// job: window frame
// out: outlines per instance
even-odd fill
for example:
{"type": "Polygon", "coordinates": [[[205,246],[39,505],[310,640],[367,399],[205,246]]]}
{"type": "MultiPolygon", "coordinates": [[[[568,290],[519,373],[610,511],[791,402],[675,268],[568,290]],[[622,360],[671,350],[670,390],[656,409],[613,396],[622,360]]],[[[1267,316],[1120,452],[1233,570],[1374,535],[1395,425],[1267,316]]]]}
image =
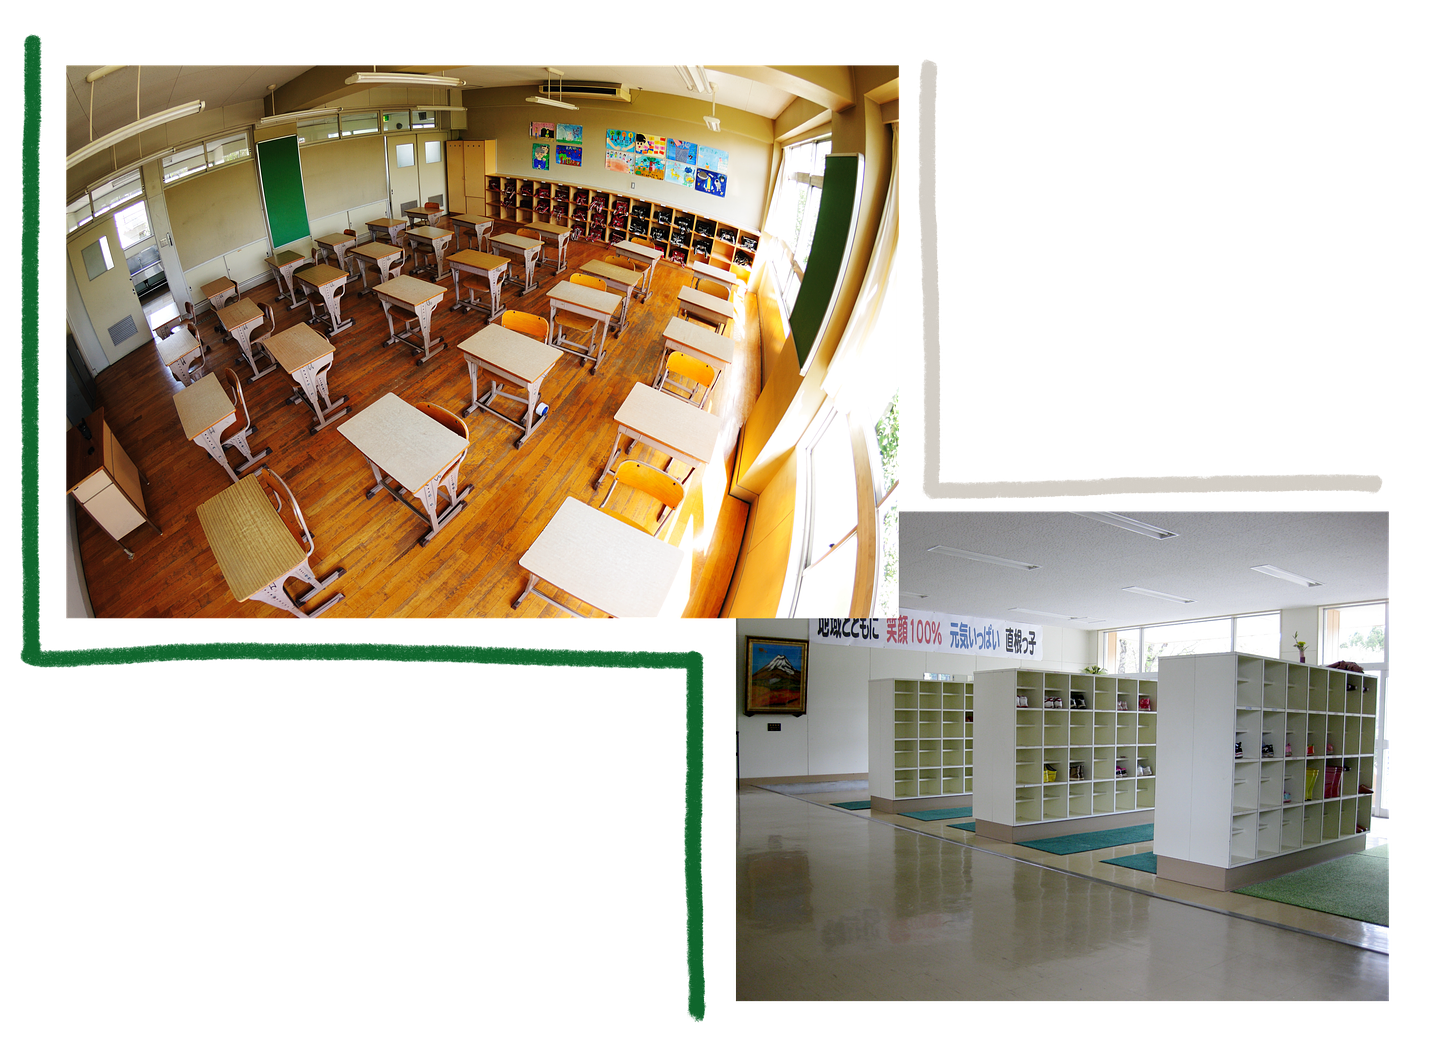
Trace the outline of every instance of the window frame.
{"type": "Polygon", "coordinates": [[[1228,645],[1223,652],[1210,653],[1234,653],[1238,640],[1238,621],[1243,619],[1276,615],[1280,620],[1280,643],[1283,636],[1282,628],[1283,610],[1260,610],[1252,612],[1242,612],[1169,622],[1159,622],[1133,626],[1119,626],[1097,630],[1099,665],[1110,673],[1119,674],[1114,667],[1115,645],[1118,635],[1137,630],[1137,644],[1136,657],[1139,663],[1139,670],[1120,675],[1135,676],[1144,676],[1157,672],[1142,667],[1146,659],[1147,642],[1146,631],[1180,625],[1186,625],[1225,620],[1230,621],[1228,645]]]}
{"type": "MultiPolygon", "coordinates": [[[[802,215],[798,219],[791,245],[785,233],[775,229],[790,200],[787,196],[799,194],[800,188],[808,188],[810,198],[823,187],[823,160],[832,150],[832,130],[827,126],[821,126],[791,143],[786,143],[780,147],[779,169],[765,218],[763,233],[773,248],[767,255],[768,270],[773,277],[785,315],[790,315],[803,279],[808,250],[812,249],[813,229],[808,230],[809,241],[802,261],[797,252],[804,239],[802,215]],[[797,153],[804,148],[814,148],[813,172],[790,167],[797,153]]],[[[817,228],[817,209],[813,226],[817,228]]]]}

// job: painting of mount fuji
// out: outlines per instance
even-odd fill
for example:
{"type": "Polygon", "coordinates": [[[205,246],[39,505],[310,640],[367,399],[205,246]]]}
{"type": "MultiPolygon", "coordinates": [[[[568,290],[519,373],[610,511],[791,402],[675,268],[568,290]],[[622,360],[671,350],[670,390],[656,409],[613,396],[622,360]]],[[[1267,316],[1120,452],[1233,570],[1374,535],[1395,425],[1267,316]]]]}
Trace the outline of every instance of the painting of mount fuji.
{"type": "Polygon", "coordinates": [[[808,641],[746,637],[747,672],[745,710],[746,714],[763,713],[781,713],[801,715],[807,711],[807,663],[808,641]]]}

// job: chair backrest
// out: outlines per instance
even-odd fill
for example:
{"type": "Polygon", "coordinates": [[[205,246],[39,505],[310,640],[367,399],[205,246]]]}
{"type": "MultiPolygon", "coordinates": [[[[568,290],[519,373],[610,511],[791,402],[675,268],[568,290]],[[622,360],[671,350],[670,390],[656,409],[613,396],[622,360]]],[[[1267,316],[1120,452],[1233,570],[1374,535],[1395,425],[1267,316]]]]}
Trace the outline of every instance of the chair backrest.
{"type": "Polygon", "coordinates": [[[416,408],[431,418],[450,429],[468,441],[470,436],[468,424],[461,417],[437,404],[429,402],[418,402],[416,408]]]}
{"type": "Polygon", "coordinates": [[[286,496],[297,526],[300,544],[305,550],[306,556],[311,556],[314,549],[314,540],[307,526],[302,512],[293,493],[281,476],[265,463],[254,473],[265,490],[265,495],[270,488],[273,493],[273,503],[279,514],[283,514],[283,497],[286,496]]]}
{"type": "Polygon", "coordinates": [[[223,376],[221,382],[233,405],[237,418],[234,433],[238,429],[245,430],[251,425],[240,379],[232,367],[223,368],[223,376]]]}
{"type": "Polygon", "coordinates": [[[636,244],[648,247],[654,246],[650,239],[643,237],[633,237],[630,241],[636,244]]]}
{"type": "Polygon", "coordinates": [[[604,263],[613,265],[617,267],[637,271],[644,270],[646,266],[627,257],[616,255],[607,255],[602,259],[604,263]]]}
{"type": "Polygon", "coordinates": [[[501,325],[509,329],[529,336],[546,343],[549,333],[549,323],[547,319],[536,315],[516,310],[506,310],[501,317],[501,325]]]}
{"type": "Polygon", "coordinates": [[[350,229],[344,229],[343,234],[351,238],[357,238],[357,231],[350,229]]]}
{"type": "Polygon", "coordinates": [[[727,300],[731,297],[729,289],[724,285],[715,281],[705,279],[700,281],[698,286],[698,290],[705,294],[727,300]]]}
{"type": "Polygon", "coordinates": [[[672,351],[668,358],[667,371],[692,380],[696,385],[711,386],[716,375],[712,367],[704,362],[680,351],[672,351]]]}
{"type": "Polygon", "coordinates": [[[440,209],[440,203],[431,201],[424,204],[424,208],[429,209],[440,209]]]}
{"type": "Polygon", "coordinates": [[[666,525],[668,517],[682,502],[685,492],[683,486],[664,471],[635,460],[624,460],[615,468],[612,485],[600,505],[603,512],[625,523],[654,536],[666,525]],[[606,506],[618,485],[646,493],[665,508],[661,518],[654,524],[640,521],[622,511],[612,510],[606,506]]]}
{"type": "Polygon", "coordinates": [[[581,274],[574,274],[569,277],[570,282],[604,291],[607,290],[606,280],[600,277],[581,274]]]}
{"type": "Polygon", "coordinates": [[[519,228],[515,234],[521,237],[531,239],[537,241],[541,241],[541,234],[533,229],[527,228],[519,228]]]}
{"type": "Polygon", "coordinates": [[[735,264],[731,264],[729,267],[730,272],[746,284],[750,276],[750,271],[748,267],[735,264]]]}

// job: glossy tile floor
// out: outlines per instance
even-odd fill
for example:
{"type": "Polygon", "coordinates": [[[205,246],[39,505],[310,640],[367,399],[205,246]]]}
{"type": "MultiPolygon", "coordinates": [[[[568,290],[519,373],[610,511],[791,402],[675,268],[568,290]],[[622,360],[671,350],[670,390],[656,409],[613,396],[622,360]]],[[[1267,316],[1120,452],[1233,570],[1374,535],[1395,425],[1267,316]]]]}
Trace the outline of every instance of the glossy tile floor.
{"type": "Polygon", "coordinates": [[[738,793],[738,877],[737,1000],[1386,1000],[1389,992],[1388,929],[1230,894],[1165,883],[1148,874],[1095,862],[1151,848],[1147,842],[1064,858],[976,838],[975,834],[886,814],[836,809],[827,803],[869,797],[864,789],[781,793],[753,787],[738,793]]]}

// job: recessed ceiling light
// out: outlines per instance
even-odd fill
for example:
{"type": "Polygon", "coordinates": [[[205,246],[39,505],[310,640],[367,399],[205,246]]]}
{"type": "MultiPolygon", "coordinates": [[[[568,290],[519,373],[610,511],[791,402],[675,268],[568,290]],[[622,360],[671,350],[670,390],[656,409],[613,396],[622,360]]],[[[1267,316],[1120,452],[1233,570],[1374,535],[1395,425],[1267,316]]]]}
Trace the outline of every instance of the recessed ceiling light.
{"type": "Polygon", "coordinates": [[[936,545],[926,550],[930,552],[944,554],[1007,567],[1025,570],[1031,570],[1040,569],[1038,565],[1010,559],[962,550],[953,547],[936,545]]]}
{"type": "Polygon", "coordinates": [[[1176,532],[1111,512],[1072,512],[1074,514],[1112,526],[1161,540],[1179,536],[1176,532]]]}
{"type": "Polygon", "coordinates": [[[1070,616],[1020,607],[1012,607],[1007,610],[1021,614],[1026,614],[1066,621],[1089,624],[1099,624],[1103,619],[1093,619],[1085,617],[1070,616]]]}
{"type": "Polygon", "coordinates": [[[1173,602],[1187,604],[1195,602],[1194,600],[1166,593],[1139,587],[1126,587],[1123,591],[1173,602]]]}
{"type": "Polygon", "coordinates": [[[1313,587],[1321,585],[1322,583],[1271,565],[1263,565],[1250,568],[1254,571],[1285,580],[1306,587],[1313,587]]]}

